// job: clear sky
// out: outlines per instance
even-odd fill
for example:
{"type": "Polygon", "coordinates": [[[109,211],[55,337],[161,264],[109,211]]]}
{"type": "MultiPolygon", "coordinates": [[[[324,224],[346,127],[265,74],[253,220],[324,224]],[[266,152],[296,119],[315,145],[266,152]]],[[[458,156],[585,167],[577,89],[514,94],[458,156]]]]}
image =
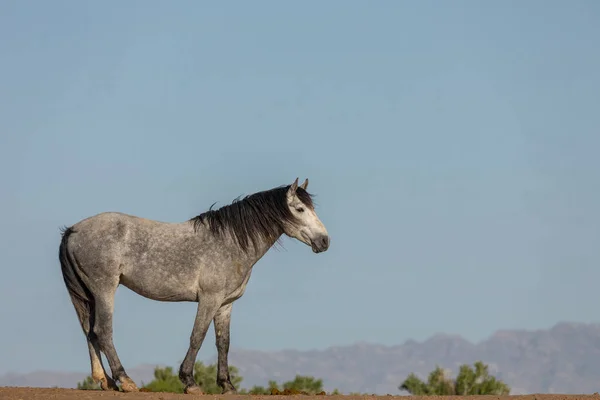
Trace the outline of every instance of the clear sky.
{"type": "MultiPolygon", "coordinates": [[[[88,371],[87,347],[62,280],[58,261],[59,227],[103,211],[119,211],[165,221],[184,221],[207,209],[215,200],[220,207],[237,197],[308,177],[318,205],[317,211],[331,234],[331,250],[318,256],[301,243],[285,239],[285,250],[269,252],[256,266],[245,295],[233,306],[232,347],[269,350],[322,348],[362,341],[399,344],[410,338],[422,340],[438,332],[459,334],[478,342],[498,329],[549,327],[560,321],[600,322],[598,304],[600,217],[600,1],[311,1],[295,2],[103,1],[4,1],[0,2],[0,372],[51,369],[88,371]]],[[[126,369],[144,362],[177,364],[185,355],[195,313],[194,303],[155,303],[121,288],[116,297],[115,343],[126,369]]],[[[199,356],[202,360],[215,354],[212,327],[199,356]]]]}

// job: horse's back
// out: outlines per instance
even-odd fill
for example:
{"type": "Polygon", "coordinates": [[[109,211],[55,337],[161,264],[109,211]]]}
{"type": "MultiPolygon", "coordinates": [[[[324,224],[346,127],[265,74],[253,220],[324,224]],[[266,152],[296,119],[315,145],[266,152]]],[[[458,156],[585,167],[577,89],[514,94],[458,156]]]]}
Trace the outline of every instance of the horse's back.
{"type": "Polygon", "coordinates": [[[167,224],[142,218],[119,212],[103,212],[79,221],[71,227],[72,232],[68,245],[78,258],[91,260],[108,258],[115,259],[121,257],[124,251],[142,240],[147,242],[153,236],[153,232],[159,230],[162,226],[167,224]]]}
{"type": "Polygon", "coordinates": [[[161,224],[167,224],[167,223],[144,218],[127,213],[112,211],[108,211],[99,213],[81,220],[72,226],[73,228],[77,227],[81,228],[98,230],[99,229],[107,228],[114,224],[131,223],[161,224]]]}

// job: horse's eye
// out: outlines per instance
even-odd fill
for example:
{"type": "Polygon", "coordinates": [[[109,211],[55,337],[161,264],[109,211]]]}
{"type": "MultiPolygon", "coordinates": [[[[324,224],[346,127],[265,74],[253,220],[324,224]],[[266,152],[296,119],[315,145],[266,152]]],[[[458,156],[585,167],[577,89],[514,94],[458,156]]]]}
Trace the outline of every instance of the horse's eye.
{"type": "Polygon", "coordinates": [[[301,213],[304,212],[304,208],[297,208],[296,211],[301,213]]]}

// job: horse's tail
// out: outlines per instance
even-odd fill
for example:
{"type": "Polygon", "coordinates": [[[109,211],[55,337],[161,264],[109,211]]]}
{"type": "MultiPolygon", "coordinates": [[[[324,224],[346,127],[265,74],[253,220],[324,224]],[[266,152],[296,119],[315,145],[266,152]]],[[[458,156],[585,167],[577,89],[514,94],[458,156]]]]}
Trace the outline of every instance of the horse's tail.
{"type": "Polygon", "coordinates": [[[76,261],[68,248],[69,239],[71,234],[75,232],[72,227],[66,227],[62,229],[62,237],[59,249],[59,258],[61,266],[63,278],[73,304],[84,329],[89,328],[89,321],[91,316],[93,303],[93,297],[78,273],[76,261]]]}

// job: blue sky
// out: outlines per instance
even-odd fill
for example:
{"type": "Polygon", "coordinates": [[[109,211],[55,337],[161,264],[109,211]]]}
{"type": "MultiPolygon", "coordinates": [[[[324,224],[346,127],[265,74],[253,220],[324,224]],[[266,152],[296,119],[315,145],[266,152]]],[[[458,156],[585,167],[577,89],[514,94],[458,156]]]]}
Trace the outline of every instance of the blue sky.
{"type": "MultiPolygon", "coordinates": [[[[86,371],[89,367],[87,348],[61,277],[58,259],[59,227],[103,211],[120,211],[165,221],[183,221],[207,209],[216,200],[219,207],[238,197],[307,177],[332,240],[330,251],[315,256],[307,246],[286,238],[285,250],[269,252],[255,268],[246,293],[234,306],[231,346],[262,350],[319,348],[362,341],[398,344],[410,338],[422,340],[438,332],[455,333],[478,342],[498,329],[549,327],[559,321],[600,322],[597,299],[600,223],[600,52],[600,3],[593,1],[417,1],[240,2],[154,1],[4,1],[0,3],[0,158],[1,195],[0,372],[51,369],[86,371]]],[[[178,363],[186,353],[196,305],[153,302],[120,288],[116,297],[115,343],[125,367],[147,362],[178,363]]],[[[201,360],[215,354],[212,327],[199,356],[201,360]]]]}

